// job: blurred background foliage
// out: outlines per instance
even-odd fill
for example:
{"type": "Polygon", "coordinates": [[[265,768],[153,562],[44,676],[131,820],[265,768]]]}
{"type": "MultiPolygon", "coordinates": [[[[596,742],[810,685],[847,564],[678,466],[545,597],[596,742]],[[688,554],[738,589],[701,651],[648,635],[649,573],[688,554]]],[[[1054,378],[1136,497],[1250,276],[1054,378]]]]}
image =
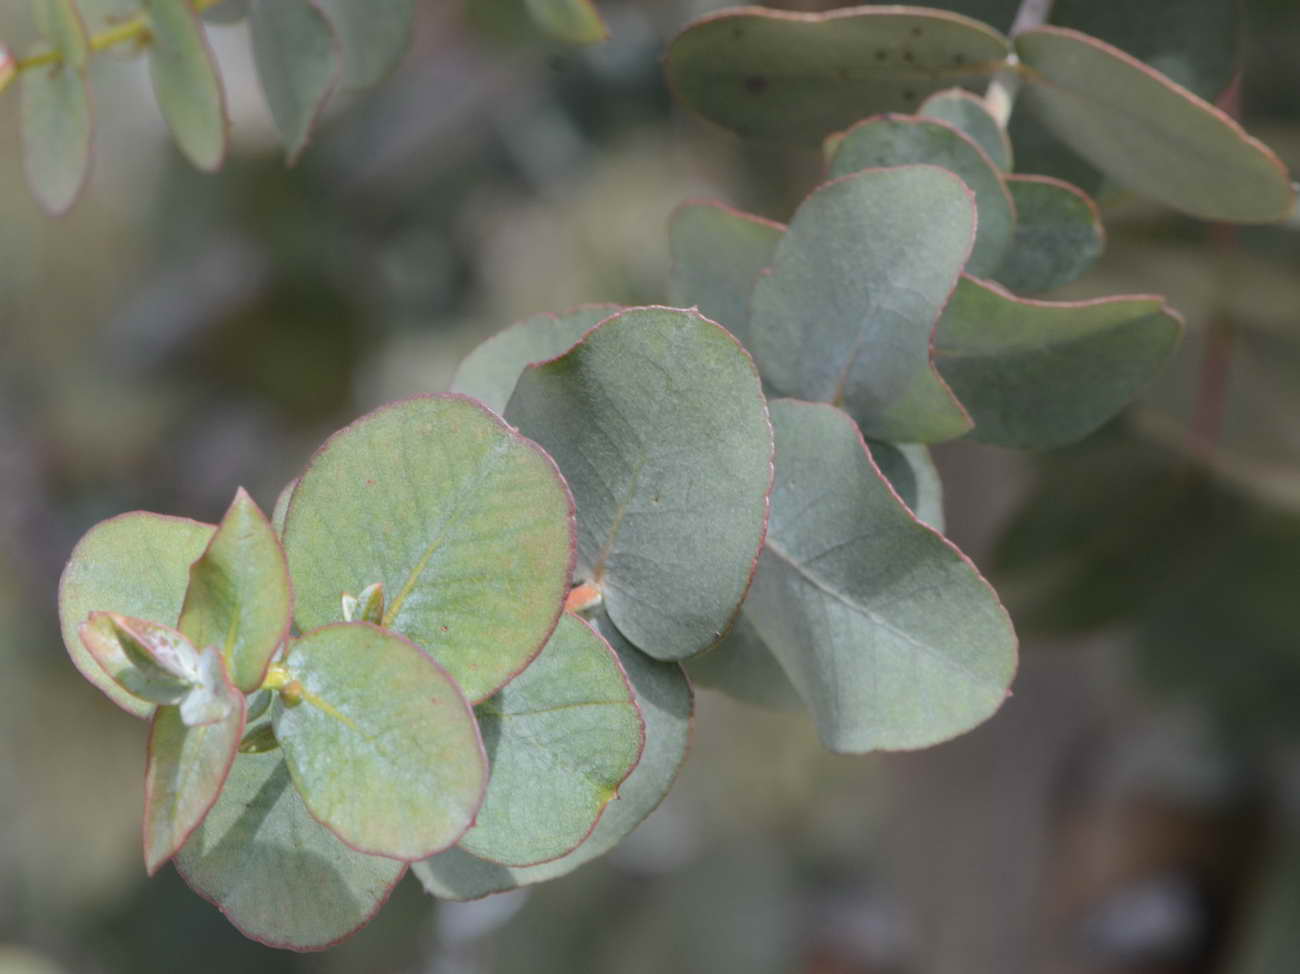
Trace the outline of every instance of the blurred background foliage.
{"type": "MultiPolygon", "coordinates": [[[[824,754],[801,716],[763,713],[702,692],[692,758],[667,804],[615,853],[559,882],[470,904],[435,905],[408,879],[372,926],[333,952],[298,956],[248,943],[169,870],[147,883],[138,852],[144,726],[125,717],[75,674],[61,646],[54,618],[55,581],[73,542],[96,520],[137,507],[216,521],[237,484],[268,506],[324,435],[378,402],[445,389],[457,361],[483,337],[528,314],[593,301],[649,303],[666,297],[666,218],[678,201],[704,195],[783,220],[819,176],[817,153],[743,144],[672,106],[657,61],[671,34],[712,0],[605,0],[612,41],[580,52],[547,46],[523,25],[516,0],[436,0],[423,6],[410,53],[388,84],[336,109],[298,167],[285,169],[237,26],[209,30],[226,75],[236,152],[219,176],[195,174],[168,142],[138,60],[95,58],[96,162],[86,196],[64,220],[45,219],[24,190],[16,137],[0,139],[0,814],[0,972],[661,972],[859,974],[1283,974],[1300,966],[1300,361],[1300,235],[1291,230],[1212,228],[1103,189],[1110,246],[1098,269],[1059,297],[1162,291],[1189,319],[1181,356],[1141,405],[1084,444],[1037,458],[965,443],[939,448],[951,533],[1003,591],[1025,639],[1015,697],[982,729],[932,751],[855,759],[824,754]]],[[[1297,169],[1300,160],[1300,10],[1292,0],[1242,3],[1243,120],[1297,169]]],[[[23,4],[0,9],[0,37],[19,50],[31,33],[23,4]]],[[[82,0],[92,21],[128,7],[126,0],[82,0]]],[[[17,131],[17,97],[0,98],[0,131],[17,131]]]]}

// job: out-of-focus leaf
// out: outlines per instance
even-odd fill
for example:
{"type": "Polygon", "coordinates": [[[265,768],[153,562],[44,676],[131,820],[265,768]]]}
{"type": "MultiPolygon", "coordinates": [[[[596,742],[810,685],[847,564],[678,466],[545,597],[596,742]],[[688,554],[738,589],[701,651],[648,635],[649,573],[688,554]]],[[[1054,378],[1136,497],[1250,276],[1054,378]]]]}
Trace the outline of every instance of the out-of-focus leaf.
{"type": "Polygon", "coordinates": [[[190,583],[177,627],[199,647],[217,645],[225,656],[235,685],[246,694],[260,688],[272,655],[287,634],[292,618],[292,589],[285,555],[273,527],[246,491],[240,488],[205,552],[190,568],[190,583]]]}
{"type": "Polygon", "coordinates": [[[148,0],[147,5],[152,41],[150,48],[150,70],[155,94],[163,115],[181,150],[198,169],[212,172],[220,167],[226,151],[227,131],[223,87],[202,27],[189,0],[148,0]]]}
{"type": "Polygon", "coordinates": [[[669,280],[670,303],[682,307],[697,306],[703,315],[723,325],[744,345],[749,345],[749,306],[750,296],[759,273],[771,264],[776,246],[786,228],[780,224],[712,202],[692,202],[681,205],[674,211],[669,224],[669,248],[673,260],[669,280]]]}
{"type": "Polygon", "coordinates": [[[1285,218],[1296,199],[1285,167],[1270,148],[1248,135],[1229,116],[1120,50],[1076,31],[1044,26],[1018,35],[1014,42],[1025,69],[1026,85],[1022,97],[1059,138],[1122,185],[1201,219],[1246,223],[1272,222],[1285,218]]]}
{"type": "Polygon", "coordinates": [[[161,706],[155,712],[149,738],[145,782],[145,802],[143,830],[145,862],[150,876],[176,854],[216,801],[226,780],[244,732],[246,708],[244,695],[231,683],[222,655],[214,654],[222,671],[221,687],[227,711],[224,719],[192,727],[183,720],[179,707],[161,706]]]}
{"type": "Polygon", "coordinates": [[[972,424],[930,362],[931,337],[936,323],[968,258],[975,233],[975,209],[964,183],[950,173],[933,166],[910,166],[859,172],[822,185],[801,204],[777,249],[772,269],[758,279],[752,301],[752,349],[765,378],[777,393],[807,400],[842,404],[870,437],[897,442],[934,442],[962,435],[972,424]]]}
{"type": "Polygon", "coordinates": [[[525,0],[525,4],[537,26],[550,37],[572,44],[587,45],[602,42],[608,38],[609,32],[594,3],[590,0],[525,0]]]}
{"type": "Polygon", "coordinates": [[[629,685],[612,649],[591,627],[566,612],[543,651],[526,670],[493,697],[475,708],[491,766],[491,780],[475,824],[463,837],[459,846],[474,856],[507,865],[526,866],[555,859],[572,851],[587,837],[636,764],[643,745],[644,728],[629,685]]]}
{"type": "Polygon", "coordinates": [[[716,647],[687,661],[684,665],[688,676],[694,685],[717,690],[741,701],[770,709],[790,711],[801,709],[804,704],[776,658],[758,634],[743,611],[732,629],[716,647]]]}
{"type": "Polygon", "coordinates": [[[884,481],[849,416],[827,405],[778,400],[771,404],[777,447],[772,519],[747,616],[778,658],[814,714],[823,743],[835,752],[926,747],[971,729],[996,711],[1006,696],[1016,665],[1016,640],[1009,618],[992,590],[966,558],[939,534],[916,520],[884,481]]]}
{"type": "Polygon", "coordinates": [[[1008,172],[1013,166],[1013,152],[1011,142],[1004,128],[1000,126],[989,112],[983,99],[962,88],[953,88],[934,93],[923,101],[917,110],[918,115],[946,122],[964,133],[984,150],[997,167],[1008,172]]]}
{"type": "Polygon", "coordinates": [[[557,313],[536,314],[510,326],[479,345],[461,362],[453,379],[451,391],[475,398],[497,413],[503,413],[519,377],[529,364],[548,360],[566,352],[588,331],[601,321],[620,310],[620,306],[611,304],[592,304],[557,313]]]}
{"type": "Polygon", "coordinates": [[[306,146],[341,73],[341,49],[331,23],[318,6],[319,0],[253,0],[250,23],[255,64],[274,121],[279,131],[290,162],[294,162],[306,146]]]}
{"type": "Polygon", "coordinates": [[[472,823],[483,798],[488,776],[487,760],[471,708],[450,676],[419,648],[399,636],[365,623],[342,623],[314,630],[291,644],[282,662],[301,688],[302,701],[293,707],[280,700],[272,706],[274,729],[295,784],[312,814],[353,849],[409,861],[435,854],[455,843],[472,823]]]}
{"type": "Polygon", "coordinates": [[[340,596],[382,581],[386,595],[384,627],[406,636],[444,665],[473,702],[487,698],[523,669],[544,645],[558,619],[569,585],[573,546],[572,501],[551,458],[478,404],[459,395],[402,400],[367,414],[330,438],[313,458],[294,491],[285,526],[284,543],[295,588],[295,619],[303,632],[341,619],[340,596]]]}
{"type": "Polygon", "coordinates": [[[928,448],[918,444],[896,444],[868,440],[868,448],[874,462],[896,492],[918,520],[942,534],[945,530],[942,483],[928,448]]]}
{"type": "Polygon", "coordinates": [[[132,512],[98,523],[85,534],[73,550],[59,584],[59,614],[64,643],[78,671],[128,713],[146,718],[154,708],[122,690],[90,655],[81,642],[78,629],[93,611],[117,612],[121,615],[170,623],[177,621],[188,584],[190,564],[203,553],[216,527],[191,520],[143,512],[132,512]]]}
{"type": "Polygon", "coordinates": [[[35,68],[23,72],[20,87],[21,127],[25,170],[30,188],[37,201],[52,215],[61,215],[72,206],[85,182],[89,169],[92,129],[91,107],[84,73],[67,63],[61,62],[52,66],[35,68]]]}
{"type": "Polygon", "coordinates": [[[1104,248],[1105,232],[1094,202],[1076,187],[1051,177],[1014,175],[1005,180],[1017,208],[1017,222],[1012,244],[995,274],[996,280],[1013,291],[1033,293],[1050,290],[1076,280],[1094,264],[1104,248]]]}
{"type": "Polygon", "coordinates": [[[294,786],[281,751],[237,756],[220,797],[176,857],[178,872],[201,895],[213,903],[244,935],[269,946],[306,950],[331,946],[365,925],[380,907],[406,870],[405,862],[354,852],[311,817],[294,786]]]}
{"type": "Polygon", "coordinates": [[[35,22],[38,29],[65,63],[80,71],[84,70],[90,51],[90,41],[82,16],[75,0],[34,0],[32,7],[35,22]]]}
{"type": "Polygon", "coordinates": [[[391,72],[407,49],[414,26],[416,0],[318,0],[319,7],[332,23],[342,49],[342,87],[349,89],[367,88],[381,81],[391,72]]]}
{"type": "Polygon", "coordinates": [[[676,96],[704,117],[745,136],[818,144],[827,135],[876,112],[913,111],[928,94],[953,86],[983,86],[1009,54],[1008,40],[991,28],[963,16],[938,10],[862,6],[821,13],[798,13],[749,7],[726,10],[701,18],[684,29],[670,45],[665,70],[676,96]]]}
{"type": "Polygon", "coordinates": [[[529,367],[519,381],[506,412],[510,420],[552,454],[573,491],[578,511],[578,572],[602,591],[606,613],[627,639],[656,659],[685,659],[717,642],[731,624],[748,589],[766,522],[771,473],[770,429],[758,373],[750,357],[728,332],[692,311],[650,307],[630,309],[604,321],[563,357],[529,367]]]}
{"type": "Polygon", "coordinates": [[[963,276],[938,325],[934,352],[936,365],[976,422],[971,437],[1004,446],[1045,449],[1076,441],[1111,419],[1140,392],[1163,367],[1181,338],[1182,319],[1156,296],[1120,296],[1080,302],[1055,303],[1016,298],[998,286],[963,276]]]}
{"type": "Polygon", "coordinates": [[[637,827],[658,805],[669,790],[687,753],[694,696],[679,664],[655,661],[626,642],[603,615],[597,627],[618,655],[645,723],[645,745],[638,765],[620,787],[618,799],[609,804],[589,837],[570,854],[537,866],[513,868],[481,860],[458,848],[413,865],[413,871],[431,894],[444,899],[467,900],[563,876],[608,851],[637,827]]]}
{"type": "Polygon", "coordinates": [[[947,122],[908,116],[882,116],[865,120],[850,128],[837,143],[829,167],[829,177],[836,178],[865,169],[919,163],[936,165],[958,176],[974,194],[977,216],[975,242],[965,269],[971,274],[990,274],[1000,265],[1012,237],[1016,222],[1015,206],[1001,175],[988,155],[975,141],[947,122]]]}

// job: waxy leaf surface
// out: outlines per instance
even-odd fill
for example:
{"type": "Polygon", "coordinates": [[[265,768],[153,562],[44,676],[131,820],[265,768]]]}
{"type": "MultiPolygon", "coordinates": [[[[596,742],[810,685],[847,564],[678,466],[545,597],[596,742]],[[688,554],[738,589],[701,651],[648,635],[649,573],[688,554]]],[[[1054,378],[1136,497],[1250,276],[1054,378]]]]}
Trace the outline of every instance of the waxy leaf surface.
{"type": "Polygon", "coordinates": [[[578,572],[601,589],[609,618],[632,643],[658,659],[683,659],[716,643],[731,624],[748,588],[765,527],[771,474],[770,428],[758,373],[750,357],[727,331],[693,311],[653,307],[631,309],[607,320],[561,358],[529,367],[519,381],[506,413],[511,420],[552,454],[574,493],[578,512],[578,572]]]}
{"type": "Polygon", "coordinates": [[[50,215],[60,215],[71,207],[86,179],[89,169],[92,132],[91,106],[84,73],[64,61],[51,66],[42,66],[23,72],[20,84],[20,111],[24,164],[28,182],[34,197],[50,215]]]}
{"type": "Polygon", "coordinates": [[[216,801],[225,783],[244,732],[246,708],[245,698],[230,681],[222,663],[222,688],[227,715],[218,721],[195,726],[186,725],[179,707],[161,706],[155,712],[148,743],[143,830],[145,863],[150,875],[176,854],[216,801]]]}
{"type": "Polygon", "coordinates": [[[489,769],[472,710],[458,687],[441,667],[408,640],[365,623],[348,623],[323,627],[292,642],[283,663],[302,688],[302,703],[289,707],[281,700],[273,705],[274,728],[299,793],[312,814],[353,849],[410,861],[432,855],[454,844],[472,823],[482,801],[489,769]]]}
{"type": "Polygon", "coordinates": [[[143,512],[132,512],[98,523],[83,536],[71,554],[59,585],[59,616],[64,643],[79,672],[127,712],[139,717],[148,717],[154,707],[125,691],[109,676],[84,647],[77,630],[93,611],[103,611],[170,624],[177,621],[188,585],[190,564],[202,554],[215,530],[214,526],[190,520],[143,512]]]}
{"type": "Polygon", "coordinates": [[[555,859],[572,851],[587,837],[636,764],[642,748],[644,730],[631,689],[612,649],[588,624],[566,612],[542,652],[525,671],[494,696],[475,708],[491,768],[490,783],[475,824],[460,841],[460,848],[483,859],[508,865],[525,866],[555,859]]]}
{"type": "Polygon", "coordinates": [[[273,653],[290,629],[293,597],[285,555],[270,521],[241,487],[204,554],[190,568],[190,582],[178,626],[198,648],[216,644],[225,656],[236,687],[248,694],[260,686],[273,653]]]}
{"type": "Polygon", "coordinates": [[[655,661],[626,642],[603,615],[598,621],[598,629],[616,652],[631,686],[645,726],[645,743],[639,763],[619,788],[619,797],[608,805],[590,836],[572,852],[558,859],[531,867],[508,867],[480,859],[458,848],[412,865],[413,871],[432,895],[446,899],[465,900],[557,878],[607,852],[636,828],[659,804],[669,790],[687,753],[694,696],[679,664],[655,661]]]}
{"type": "Polygon", "coordinates": [[[342,49],[342,86],[348,89],[363,89],[378,83],[390,73],[407,49],[414,26],[416,0],[317,0],[320,9],[332,24],[342,49]]]}
{"type": "Polygon", "coordinates": [[[302,632],[341,619],[340,596],[382,581],[386,597],[384,627],[405,635],[441,663],[475,703],[491,695],[526,665],[544,644],[556,622],[569,587],[573,542],[572,502],[561,478],[547,455],[477,403],[458,396],[407,399],[367,414],[329,439],[317,453],[295,489],[286,520],[284,542],[295,587],[295,617],[302,632]]]}
{"type": "Polygon", "coordinates": [[[377,911],[405,871],[407,865],[394,859],[364,855],[351,849],[311,817],[296,790],[281,751],[238,755],[217,801],[176,857],[178,872],[201,895],[214,904],[246,936],[270,946],[312,950],[330,946],[364,926],[377,911]]]}
{"type": "Polygon", "coordinates": [[[775,710],[790,711],[802,709],[803,702],[778,660],[755,630],[743,609],[734,626],[716,647],[685,662],[684,667],[693,685],[716,690],[743,702],[775,710]]]}
{"type": "Polygon", "coordinates": [[[1022,97],[1062,141],[1125,187],[1201,219],[1246,223],[1278,221],[1289,213],[1296,199],[1285,167],[1270,149],[1249,136],[1228,115],[1116,48],[1070,29],[1044,27],[1019,34],[1014,43],[1025,68],[1026,85],[1022,97]]]}
{"type": "Polygon", "coordinates": [[[195,166],[202,170],[213,171],[220,167],[226,151],[227,131],[223,89],[214,58],[199,20],[189,0],[148,0],[146,5],[152,40],[149,49],[150,72],[156,97],[163,115],[179,147],[195,166]]]}
{"type": "Polygon", "coordinates": [[[250,25],[255,63],[271,114],[292,163],[306,146],[341,72],[339,43],[331,24],[315,0],[253,0],[250,25]]]}
{"type": "Polygon", "coordinates": [[[822,185],[801,204],[777,250],[771,271],[759,277],[752,300],[751,348],[765,378],[777,393],[807,400],[839,403],[855,417],[866,435],[884,440],[933,442],[958,436],[970,429],[970,421],[930,363],[932,330],[968,258],[975,231],[975,209],[965,185],[951,173],[931,165],[862,171],[822,185]]]}
{"type": "Polygon", "coordinates": [[[971,274],[989,274],[998,267],[1011,240],[1016,221],[1015,207],[1002,177],[987,154],[969,137],[948,123],[910,116],[882,116],[865,120],[849,129],[837,143],[829,167],[829,177],[836,178],[866,169],[920,163],[936,165],[958,176],[974,194],[978,218],[975,241],[966,268],[971,274]]]}
{"type": "Polygon", "coordinates": [[[1181,338],[1181,319],[1156,296],[1123,296],[1080,302],[1056,303],[1019,299],[993,284],[963,277],[940,322],[935,341],[935,361],[976,422],[971,437],[1004,446],[1047,449],[1080,439],[1114,416],[1138,394],[1162,368],[1181,338]]]}
{"type": "Polygon", "coordinates": [[[868,115],[889,111],[914,111],[927,94],[954,86],[983,86],[1010,51],[1007,40],[988,26],[954,13],[910,7],[855,7],[819,14],[742,7],[709,15],[688,26],[670,45],[666,65],[667,78],[677,97],[702,116],[744,136],[814,143],[868,115]]]}
{"type": "Polygon", "coordinates": [[[540,313],[513,324],[476,347],[460,364],[453,379],[451,391],[477,399],[497,413],[503,413],[520,376],[529,364],[545,361],[567,352],[584,334],[601,321],[620,310],[620,306],[611,304],[592,304],[557,313],[540,313]]]}
{"type": "Polygon", "coordinates": [[[744,345],[749,346],[749,301],[758,275],[771,264],[777,245],[785,231],[783,225],[715,203],[694,202],[681,205],[674,212],[669,223],[669,245],[672,261],[669,282],[670,303],[679,307],[697,306],[704,316],[723,325],[744,345]]]}
{"type": "Polygon", "coordinates": [[[563,42],[580,45],[599,43],[608,38],[608,30],[592,0],[525,0],[525,4],[537,26],[548,35],[563,42]]]}
{"type": "Polygon", "coordinates": [[[1034,293],[1049,290],[1074,281],[1092,267],[1104,248],[1105,236],[1100,216],[1093,201],[1076,187],[1051,177],[1014,175],[1007,178],[1007,185],[1016,204],[1018,218],[1012,244],[995,274],[996,280],[1013,291],[1034,293]]]}
{"type": "MultiPolygon", "coordinates": [[[[149,644],[157,645],[156,640],[149,639],[149,634],[140,632],[141,627],[151,627],[156,633],[169,631],[166,627],[106,612],[93,612],[79,628],[81,643],[85,650],[106,675],[120,688],[142,703],[170,705],[179,704],[196,685],[199,675],[194,665],[177,665],[164,654],[161,663],[154,655],[149,644]]],[[[190,657],[194,656],[192,645],[189,649],[190,657]]],[[[185,639],[177,633],[178,640],[185,639]]]]}
{"type": "Polygon", "coordinates": [[[1016,666],[1016,640],[1010,621],[992,589],[953,545],[914,518],[879,473],[850,417],[829,405],[779,400],[770,405],[778,444],[772,521],[747,616],[778,658],[812,711],[824,744],[835,752],[921,748],[950,738],[982,722],[1003,703],[1016,666]]]}
{"type": "Polygon", "coordinates": [[[917,110],[917,115],[946,122],[964,133],[983,149],[998,168],[1006,172],[1013,167],[1013,152],[1011,142],[1006,132],[989,112],[984,99],[960,87],[937,92],[925,99],[917,110]]]}

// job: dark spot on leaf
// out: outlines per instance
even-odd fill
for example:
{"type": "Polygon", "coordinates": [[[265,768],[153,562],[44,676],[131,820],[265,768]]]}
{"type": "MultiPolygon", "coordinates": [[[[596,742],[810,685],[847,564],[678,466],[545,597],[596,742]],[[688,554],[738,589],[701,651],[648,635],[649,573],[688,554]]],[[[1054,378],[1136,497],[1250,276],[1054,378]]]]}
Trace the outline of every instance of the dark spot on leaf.
{"type": "Polygon", "coordinates": [[[449,631],[448,630],[448,626],[444,625],[440,627],[440,631],[445,632],[449,631]]]}
{"type": "Polygon", "coordinates": [[[372,479],[368,479],[364,482],[366,486],[375,486],[376,481],[372,479]]]}
{"type": "Polygon", "coordinates": [[[751,75],[745,79],[744,84],[745,89],[750,93],[756,95],[761,94],[767,89],[768,81],[764,76],[758,75],[751,75]]]}

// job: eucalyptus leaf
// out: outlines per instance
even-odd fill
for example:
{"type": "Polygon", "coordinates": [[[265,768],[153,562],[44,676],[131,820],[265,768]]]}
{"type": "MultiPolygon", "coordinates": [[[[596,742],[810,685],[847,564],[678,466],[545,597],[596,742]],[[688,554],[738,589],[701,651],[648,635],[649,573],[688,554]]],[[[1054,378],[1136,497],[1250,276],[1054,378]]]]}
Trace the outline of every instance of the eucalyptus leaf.
{"type": "Polygon", "coordinates": [[[289,645],[283,664],[301,688],[302,703],[291,707],[282,700],[272,705],[274,729],[295,784],[312,814],[353,849],[408,861],[427,857],[454,844],[473,822],[483,798],[488,776],[487,760],[471,708],[453,679],[421,649],[399,636],[365,623],[341,623],[312,631],[289,645]]]}
{"type": "Polygon", "coordinates": [[[170,623],[177,621],[187,588],[190,564],[202,554],[216,528],[193,520],[134,511],[99,523],[87,532],[72,551],[59,584],[59,616],[64,642],[74,664],[84,677],[126,711],[138,717],[148,717],[154,707],[120,688],[84,648],[77,630],[93,611],[102,611],[170,623]]]}
{"type": "Polygon", "coordinates": [[[79,628],[80,641],[85,650],[106,676],[148,710],[155,704],[172,705],[179,704],[197,683],[198,670],[177,673],[175,667],[160,665],[153,656],[122,623],[133,621],[114,613],[96,611],[79,628]]]}
{"type": "Polygon", "coordinates": [[[284,551],[270,522],[245,490],[240,488],[205,552],[190,568],[190,581],[178,626],[197,646],[218,645],[226,657],[236,687],[249,694],[260,687],[273,654],[288,633],[292,614],[293,594],[284,551]]]}
{"type": "Polygon", "coordinates": [[[84,185],[89,169],[92,132],[92,121],[89,95],[84,74],[67,63],[61,62],[48,67],[38,67],[23,72],[20,85],[20,112],[24,167],[31,191],[42,207],[52,215],[62,215],[72,206],[84,185]]]}
{"type": "Polygon", "coordinates": [[[333,945],[366,924],[383,903],[406,870],[406,863],[354,852],[311,817],[295,789],[281,751],[238,755],[218,800],[178,854],[176,862],[179,873],[198,893],[214,904],[246,936],[269,946],[311,951],[333,945]]]}
{"type": "Polygon", "coordinates": [[[731,624],[747,591],[764,530],[771,473],[770,431],[759,377],[750,357],[727,331],[693,311],[651,307],[627,310],[604,321],[564,356],[528,368],[517,384],[506,416],[552,454],[574,493],[578,510],[578,567],[582,578],[600,588],[608,616],[630,642],[658,659],[685,659],[717,642],[731,624]]]}
{"type": "Polygon", "coordinates": [[[807,400],[842,403],[870,437],[899,442],[932,442],[961,436],[972,423],[929,361],[933,329],[969,255],[975,232],[975,209],[964,183],[938,167],[917,165],[864,171],[823,184],[801,204],[776,252],[772,269],[758,279],[752,299],[752,349],[766,380],[777,393],[807,400]]]}
{"type": "Polygon", "coordinates": [[[776,657],[755,630],[744,610],[722,642],[708,652],[692,658],[683,664],[689,678],[694,685],[716,690],[743,702],[778,711],[795,711],[803,708],[802,700],[776,657]]]}
{"type": "Polygon", "coordinates": [[[319,0],[253,0],[250,23],[255,64],[272,116],[292,164],[305,148],[341,73],[341,49],[334,28],[319,6],[319,0]]]}
{"type": "Polygon", "coordinates": [[[563,481],[547,454],[475,402],[455,395],[401,400],[366,415],[330,438],[318,451],[292,494],[283,538],[295,586],[297,624],[303,632],[340,619],[340,596],[381,581],[387,597],[383,626],[408,637],[447,668],[472,701],[484,700],[522,670],[544,645],[558,618],[569,587],[573,545],[572,502],[563,481]]]}
{"type": "Polygon", "coordinates": [[[149,62],[154,91],[163,115],[181,150],[198,169],[213,172],[220,167],[226,153],[227,129],[223,89],[212,52],[190,0],[147,0],[151,39],[149,62]]]}
{"type": "Polygon", "coordinates": [[[467,900],[560,877],[610,850],[637,827],[654,809],[668,792],[687,754],[694,697],[680,665],[653,660],[623,639],[605,616],[597,619],[597,627],[617,654],[635,695],[635,702],[645,724],[645,745],[637,766],[619,788],[619,798],[608,805],[590,836],[569,855],[536,866],[512,868],[482,860],[458,848],[412,865],[413,872],[431,894],[444,899],[467,900]]]}
{"type": "Polygon", "coordinates": [[[589,304],[558,313],[540,313],[513,324],[477,346],[460,364],[453,379],[450,391],[475,398],[497,413],[503,413],[520,375],[529,364],[549,360],[571,349],[584,334],[601,321],[620,310],[621,306],[610,304],[589,304]]]}
{"type": "Polygon", "coordinates": [[[535,23],[543,32],[555,39],[573,44],[586,45],[602,42],[608,38],[609,32],[594,3],[590,0],[525,0],[525,4],[535,23]]]}
{"type": "Polygon", "coordinates": [[[1009,619],[993,591],[964,556],[938,533],[916,520],[882,478],[850,417],[829,405],[776,400],[771,405],[777,448],[772,520],[747,614],[764,641],[772,648],[813,713],[824,745],[836,752],[921,748],[951,738],[988,718],[1003,703],[1016,666],[1016,639],[1009,619]]]}
{"type": "Polygon", "coordinates": [[[613,650],[588,624],[566,612],[543,651],[526,670],[493,697],[477,706],[476,715],[491,764],[491,780],[475,823],[460,842],[461,849],[492,862],[522,867],[552,860],[571,852],[588,836],[637,763],[644,743],[644,727],[630,687],[613,650]]]}
{"type": "Polygon", "coordinates": [[[193,727],[184,720],[179,707],[161,706],[155,712],[149,738],[145,780],[144,849],[147,872],[152,875],[179,850],[216,801],[228,775],[244,732],[246,708],[245,698],[231,682],[221,655],[213,653],[222,671],[220,685],[227,709],[225,718],[193,727]]]}
{"type": "Polygon", "coordinates": [[[917,115],[946,122],[964,133],[983,149],[998,168],[1006,172],[1013,168],[1013,154],[1012,143],[1005,130],[990,113],[983,98],[961,88],[952,88],[934,93],[925,99],[917,109],[917,115]]]}
{"type": "Polygon", "coordinates": [[[786,229],[783,225],[712,202],[690,202],[680,206],[673,212],[669,225],[669,248],[673,260],[669,280],[670,303],[682,307],[696,306],[704,316],[723,325],[744,345],[749,345],[749,300],[758,275],[771,264],[778,243],[786,229]]]}
{"type": "Polygon", "coordinates": [[[90,53],[90,41],[83,18],[75,0],[32,0],[33,15],[37,28],[60,56],[63,62],[80,71],[84,68],[90,53]]]}
{"type": "Polygon", "coordinates": [[[978,215],[975,240],[966,268],[971,274],[990,274],[999,266],[1010,242],[1016,225],[1015,206],[1001,175],[988,155],[974,140],[947,122],[910,116],[887,115],[863,120],[849,129],[837,143],[829,167],[829,177],[835,178],[869,168],[925,163],[939,166],[958,176],[973,193],[978,215]]]}
{"type": "Polygon", "coordinates": [[[1034,293],[1053,289],[1076,280],[1090,269],[1104,249],[1105,233],[1096,204],[1079,189],[1063,181],[1045,176],[1014,175],[1007,178],[1007,185],[1016,204],[1018,219],[1013,242],[994,276],[997,281],[1013,291],[1034,293]]]}
{"type": "Polygon", "coordinates": [[[914,111],[927,94],[956,85],[982,87],[1010,53],[1008,41],[990,27],[958,14],[912,7],[862,6],[820,13],[801,13],[746,7],[709,14],[686,27],[672,42],[664,65],[669,83],[680,100],[704,117],[744,136],[818,144],[824,137],[870,114],[892,111],[914,111]]]}
{"type": "Polygon", "coordinates": [[[1042,27],[1019,34],[1014,43],[1025,69],[1026,87],[1021,97],[1062,141],[1125,187],[1201,219],[1262,224],[1283,219],[1294,205],[1294,194],[1286,168],[1269,147],[1251,137],[1228,115],[1127,54],[1095,38],[1064,28],[1042,27]]]}
{"type": "Polygon", "coordinates": [[[391,72],[407,49],[414,26],[416,0],[317,0],[318,6],[331,22],[342,49],[342,87],[349,89],[363,89],[377,84],[391,72]]]}
{"type": "Polygon", "coordinates": [[[1180,341],[1183,322],[1158,296],[1122,296],[1079,302],[1054,303],[1017,298],[996,285],[964,276],[938,325],[935,343],[935,363],[975,419],[974,439],[1006,446],[1046,450],[1082,438],[1118,413],[1158,374],[1180,341]]]}

